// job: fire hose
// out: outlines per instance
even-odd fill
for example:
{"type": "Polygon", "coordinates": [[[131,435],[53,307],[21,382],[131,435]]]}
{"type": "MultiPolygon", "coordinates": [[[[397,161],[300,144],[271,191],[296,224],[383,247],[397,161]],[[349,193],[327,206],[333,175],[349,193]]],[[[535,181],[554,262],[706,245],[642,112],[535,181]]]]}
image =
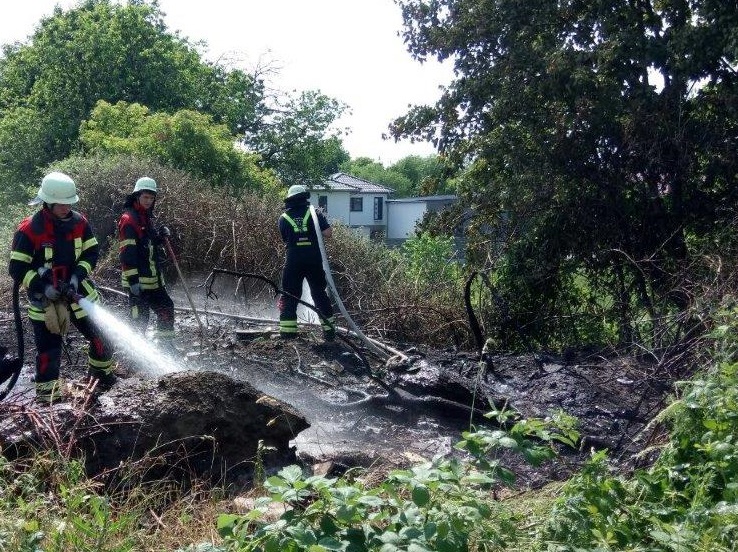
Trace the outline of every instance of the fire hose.
{"type": "Polygon", "coordinates": [[[348,313],[338,293],[328,261],[324,242],[318,219],[317,213],[314,206],[310,205],[310,212],[314,226],[321,255],[322,263],[328,286],[340,311],[352,332],[367,346],[367,348],[376,354],[381,358],[386,358],[386,353],[378,347],[363,334],[348,313]]]}
{"type": "Polygon", "coordinates": [[[17,358],[5,359],[5,351],[0,352],[0,384],[7,379],[7,385],[0,393],[0,401],[4,400],[13,388],[18,380],[23,365],[24,351],[24,341],[22,321],[19,302],[19,295],[20,281],[15,281],[13,288],[13,306],[17,343],[17,358]]]}
{"type": "Polygon", "coordinates": [[[191,307],[199,328],[201,339],[205,334],[204,329],[193,300],[189,291],[188,286],[182,272],[177,259],[170,242],[169,238],[165,235],[163,239],[164,244],[173,264],[182,283],[183,288],[191,307]]]}

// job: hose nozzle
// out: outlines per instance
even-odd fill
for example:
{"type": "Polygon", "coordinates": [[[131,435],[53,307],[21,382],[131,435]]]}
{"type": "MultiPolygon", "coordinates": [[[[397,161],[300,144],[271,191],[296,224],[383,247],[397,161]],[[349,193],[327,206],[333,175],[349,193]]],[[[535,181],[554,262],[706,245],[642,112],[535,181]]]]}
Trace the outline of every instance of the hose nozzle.
{"type": "Polygon", "coordinates": [[[58,288],[62,296],[70,303],[77,302],[84,297],[77,292],[73,286],[65,282],[59,284],[58,288]]]}

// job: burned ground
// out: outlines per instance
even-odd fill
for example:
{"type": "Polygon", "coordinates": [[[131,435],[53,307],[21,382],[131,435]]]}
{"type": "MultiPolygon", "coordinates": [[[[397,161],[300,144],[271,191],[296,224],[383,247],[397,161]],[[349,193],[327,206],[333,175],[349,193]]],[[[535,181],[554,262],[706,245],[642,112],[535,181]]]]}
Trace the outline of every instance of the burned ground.
{"type": "MultiPolygon", "coordinates": [[[[512,408],[525,417],[551,417],[561,410],[577,418],[582,439],[578,448],[560,448],[561,457],[535,469],[508,453],[501,458],[518,476],[519,486],[535,486],[570,476],[594,449],[608,448],[616,466],[624,470],[649,460],[638,455],[660,437],[648,424],[665,404],[671,385],[660,376],[656,366],[630,357],[590,353],[565,359],[540,355],[495,355],[482,364],[476,351],[440,350],[393,342],[386,345],[403,354],[387,360],[364,348],[355,338],[346,336],[331,343],[323,342],[318,327],[302,325],[299,338],[285,341],[277,338],[274,324],[205,313],[214,306],[200,304],[199,318],[205,329],[203,336],[192,313],[178,312],[176,364],[183,370],[204,370],[224,373],[296,408],[311,425],[294,437],[297,456],[309,466],[329,461],[335,466],[407,465],[441,454],[456,454],[454,446],[469,427],[492,423],[481,415],[494,407],[512,408]]],[[[68,336],[62,376],[70,380],[81,379],[85,371],[84,340],[73,330],[68,336]]],[[[26,362],[15,392],[30,394],[34,350],[32,336],[26,326],[26,362]]],[[[117,372],[122,378],[153,377],[146,368],[131,360],[124,352],[117,352],[117,372]]],[[[0,343],[9,345],[16,342],[11,311],[0,311],[0,343]]],[[[106,293],[107,307],[119,317],[124,317],[120,297],[106,293]]]]}

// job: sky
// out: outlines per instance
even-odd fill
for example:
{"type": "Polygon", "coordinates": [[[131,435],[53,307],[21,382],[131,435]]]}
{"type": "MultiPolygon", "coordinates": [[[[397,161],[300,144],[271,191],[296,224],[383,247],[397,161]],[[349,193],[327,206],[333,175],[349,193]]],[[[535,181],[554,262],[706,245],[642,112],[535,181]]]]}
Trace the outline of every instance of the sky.
{"type": "MultiPolygon", "coordinates": [[[[350,127],[351,133],[343,138],[344,146],[352,157],[369,157],[388,165],[407,155],[429,155],[435,153],[431,144],[381,139],[392,119],[405,113],[411,104],[433,104],[440,95],[439,86],[447,85],[453,77],[451,65],[429,60],[422,64],[412,59],[398,34],[401,29],[401,12],[391,0],[158,0],[169,31],[177,31],[191,41],[205,41],[208,46],[200,50],[209,61],[227,60],[231,66],[249,70],[257,66],[271,66],[276,72],[269,82],[273,87],[288,91],[318,90],[347,104],[349,112],[337,122],[340,127],[350,127]]],[[[0,24],[0,44],[26,40],[42,17],[51,15],[56,4],[65,10],[76,5],[78,0],[24,0],[3,8],[0,24]]]]}

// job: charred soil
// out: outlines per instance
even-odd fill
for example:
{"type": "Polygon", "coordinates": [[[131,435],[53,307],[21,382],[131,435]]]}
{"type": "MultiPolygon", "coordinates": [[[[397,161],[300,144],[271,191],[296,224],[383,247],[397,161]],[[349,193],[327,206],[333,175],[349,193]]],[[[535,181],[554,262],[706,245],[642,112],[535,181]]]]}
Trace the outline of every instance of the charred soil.
{"type": "MultiPolygon", "coordinates": [[[[548,417],[562,411],[577,418],[582,439],[578,448],[561,448],[558,459],[533,469],[517,456],[503,455],[503,463],[517,474],[520,487],[534,487],[571,476],[594,449],[608,448],[617,468],[627,471],[652,459],[639,453],[661,438],[660,430],[648,424],[664,406],[672,386],[655,365],[632,357],[592,353],[561,358],[541,355],[496,355],[482,362],[477,351],[441,350],[396,343],[388,344],[403,355],[389,359],[380,358],[342,331],[334,342],[324,342],[318,326],[302,325],[297,339],[278,339],[275,325],[201,312],[204,336],[191,313],[178,313],[175,361],[183,370],[204,370],[224,373],[296,408],[311,425],[294,437],[297,457],[310,466],[328,462],[334,471],[357,467],[404,466],[441,454],[459,454],[454,448],[464,430],[493,422],[481,416],[493,408],[510,407],[525,417],[548,417]]],[[[86,369],[85,340],[73,329],[67,337],[61,375],[68,380],[82,379],[86,369]]],[[[33,338],[25,320],[26,359],[15,393],[32,394],[33,338]]],[[[147,377],[123,352],[116,352],[117,374],[121,379],[147,377]]],[[[12,312],[0,310],[0,344],[12,347],[16,340],[12,312]]],[[[126,316],[119,297],[107,295],[105,306],[120,318],[126,316]]]]}

